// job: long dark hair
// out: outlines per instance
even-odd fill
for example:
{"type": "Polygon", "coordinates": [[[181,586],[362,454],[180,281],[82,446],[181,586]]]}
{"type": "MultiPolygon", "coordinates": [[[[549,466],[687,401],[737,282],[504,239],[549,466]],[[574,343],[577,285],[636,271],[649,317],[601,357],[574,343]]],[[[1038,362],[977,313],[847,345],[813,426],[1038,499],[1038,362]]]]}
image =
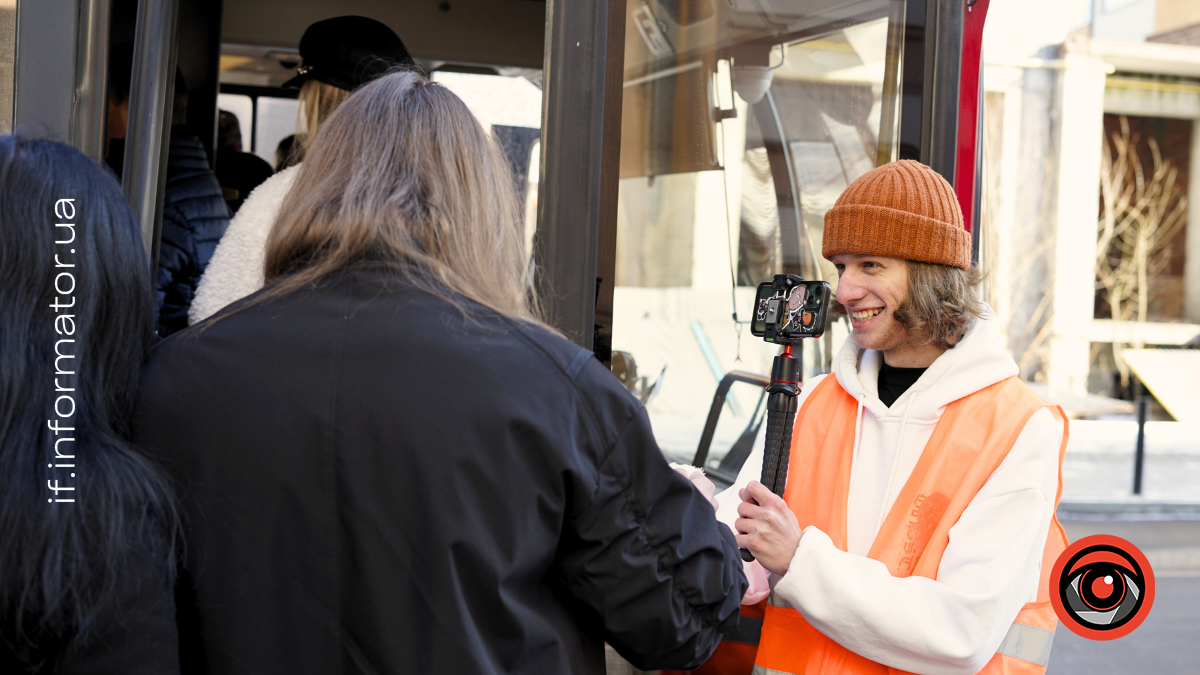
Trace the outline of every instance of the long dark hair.
{"type": "Polygon", "coordinates": [[[137,226],[113,176],[71,147],[57,142],[5,136],[0,137],[0,538],[0,637],[25,660],[44,659],[70,646],[85,643],[94,624],[111,622],[118,594],[136,584],[152,584],[167,593],[173,580],[178,520],[169,485],[161,472],[128,442],[140,368],[153,339],[154,317],[149,269],[137,226]],[[74,458],[56,458],[55,440],[75,439],[58,446],[59,453],[74,458]],[[53,484],[76,487],[75,491],[51,491],[53,484]],[[73,431],[51,431],[50,422],[73,431]],[[54,498],[74,498],[75,502],[54,502],[54,498]]]}

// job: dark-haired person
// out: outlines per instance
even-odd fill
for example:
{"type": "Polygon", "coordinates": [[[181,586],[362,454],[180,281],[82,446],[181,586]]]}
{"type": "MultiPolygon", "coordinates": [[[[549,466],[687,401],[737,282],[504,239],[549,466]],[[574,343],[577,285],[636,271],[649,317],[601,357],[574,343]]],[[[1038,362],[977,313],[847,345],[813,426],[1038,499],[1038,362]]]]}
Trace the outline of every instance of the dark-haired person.
{"type": "Polygon", "coordinates": [[[225,200],[231,215],[235,215],[250,193],[274,174],[274,170],[270,164],[255,154],[242,151],[242,137],[239,120],[234,113],[224,110],[219,110],[217,145],[215,155],[215,174],[222,189],[225,200]]]}
{"type": "Polygon", "coordinates": [[[196,298],[189,311],[189,324],[196,324],[229,304],[263,288],[263,261],[267,236],[297,175],[296,165],[302,162],[309,143],[332,112],[358,87],[394,67],[412,65],[412,58],[400,38],[384,23],[362,16],[340,16],[316,22],[306,29],[299,43],[302,64],[293,78],[284,83],[284,87],[299,87],[300,110],[306,130],[296,135],[284,162],[277,157],[276,174],[259,186],[242,205],[216,250],[211,263],[198,285],[196,298]]]}
{"type": "MultiPolygon", "coordinates": [[[[198,137],[187,128],[187,88],[181,72],[176,68],[169,146],[166,171],[158,268],[156,272],[156,326],[159,336],[165,337],[188,326],[188,311],[193,301],[198,283],[229,223],[230,214],[219,181],[211,169],[203,146],[198,137]]],[[[110,50],[109,61],[108,164],[120,178],[123,169],[124,143],[130,98],[134,43],[127,42],[116,45],[110,50]]]]}
{"type": "Polygon", "coordinates": [[[0,537],[0,673],[114,673],[156,675],[178,672],[178,652],[171,582],[174,570],[175,512],[166,480],[128,441],[139,372],[155,331],[150,276],[139,231],[118,184],[103,169],[64,143],[5,136],[0,138],[0,537]]]}
{"type": "Polygon", "coordinates": [[[453,93],[409,70],[369,82],[332,113],[309,148],[267,244],[266,289],[157,346],[144,373],[136,435],[178,475],[189,520],[189,576],[198,626],[180,639],[194,640],[208,673],[527,673],[603,674],[605,640],[639,668],[697,666],[736,623],[745,584],[732,532],[718,521],[704,493],[668,467],[656,445],[643,407],[592,355],[543,326],[530,294],[520,209],[505,158],[495,142],[453,93]]]}
{"type": "Polygon", "coordinates": [[[852,333],[836,359],[833,374],[810,380],[800,396],[784,498],[777,497],[758,482],[764,453],[755,451],[721,504],[720,515],[772,577],[754,669],[755,673],[885,674],[896,670],[935,674],[1044,673],[1057,620],[1049,602],[1047,578],[1067,539],[1055,518],[1066,433],[1066,418],[1021,382],[993,312],[978,299],[979,273],[971,268],[971,241],[952,187],[929,167],[908,160],[887,164],[863,175],[847,188],[825,217],[823,253],[838,269],[837,299],[851,315],[852,333]]]}
{"type": "Polygon", "coordinates": [[[275,168],[276,172],[280,172],[298,163],[298,159],[295,150],[299,145],[296,134],[292,134],[281,139],[277,145],[275,152],[275,168]]]}

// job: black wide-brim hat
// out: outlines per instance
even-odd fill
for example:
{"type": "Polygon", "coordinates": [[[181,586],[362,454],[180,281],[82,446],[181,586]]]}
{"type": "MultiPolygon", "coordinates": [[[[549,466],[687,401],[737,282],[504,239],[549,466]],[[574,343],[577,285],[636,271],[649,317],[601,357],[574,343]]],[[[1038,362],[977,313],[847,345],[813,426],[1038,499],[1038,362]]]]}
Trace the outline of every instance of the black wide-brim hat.
{"type": "Polygon", "coordinates": [[[299,46],[302,63],[296,76],[284,83],[283,88],[298,87],[308,80],[315,80],[350,91],[396,66],[411,65],[412,59],[400,38],[389,28],[381,22],[361,16],[341,16],[317,22],[308,27],[302,37],[299,46]]]}

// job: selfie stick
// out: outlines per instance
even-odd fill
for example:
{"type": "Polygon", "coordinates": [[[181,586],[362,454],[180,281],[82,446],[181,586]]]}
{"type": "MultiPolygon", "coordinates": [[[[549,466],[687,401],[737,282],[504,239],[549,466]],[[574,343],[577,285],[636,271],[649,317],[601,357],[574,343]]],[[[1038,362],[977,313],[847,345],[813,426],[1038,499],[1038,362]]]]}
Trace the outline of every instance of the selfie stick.
{"type": "MultiPolygon", "coordinates": [[[[769,395],[767,411],[767,428],[761,477],[762,484],[782,498],[786,482],[794,422],[797,410],[797,397],[799,393],[799,360],[792,355],[792,345],[787,345],[782,353],[774,357],[771,380],[766,390],[769,395]]],[[[748,549],[740,549],[741,556],[744,561],[749,562],[755,560],[753,555],[748,549]]]]}

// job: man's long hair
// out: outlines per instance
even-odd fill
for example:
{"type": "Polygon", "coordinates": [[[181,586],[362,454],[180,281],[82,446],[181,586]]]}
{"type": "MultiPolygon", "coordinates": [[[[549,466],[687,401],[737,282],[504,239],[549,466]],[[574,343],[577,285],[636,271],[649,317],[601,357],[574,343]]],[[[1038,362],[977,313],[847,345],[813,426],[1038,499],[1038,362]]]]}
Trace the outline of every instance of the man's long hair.
{"type": "Polygon", "coordinates": [[[360,87],[323,122],[306,154],[294,184],[284,201],[268,239],[264,272],[266,283],[280,282],[259,298],[276,296],[331,275],[360,261],[385,262],[430,292],[466,298],[512,318],[541,324],[537,301],[530,289],[521,214],[510,171],[500,148],[456,95],[414,71],[399,69],[360,87]]]}
{"type": "Polygon", "coordinates": [[[895,312],[894,316],[914,339],[921,344],[933,343],[942,348],[950,348],[963,338],[975,321],[983,316],[985,306],[977,295],[983,277],[976,267],[966,270],[951,266],[908,260],[908,295],[895,312]]]}
{"type": "Polygon", "coordinates": [[[130,428],[140,369],[153,338],[154,311],[149,270],[139,231],[115,178],[73,148],[57,142],[0,136],[0,537],[0,638],[31,664],[88,639],[94,630],[116,621],[116,600],[136,585],[168,595],[175,567],[174,545],[178,522],[168,483],[156,467],[129,444],[130,428]],[[73,389],[74,416],[60,419],[55,406],[64,389],[73,389]],[[50,503],[49,483],[76,487],[60,497],[75,497],[75,503],[50,503]],[[55,290],[57,274],[70,272],[74,288],[68,299],[55,290]],[[56,201],[74,198],[74,219],[55,218],[56,201]],[[58,447],[74,459],[55,459],[55,440],[74,438],[58,447]],[[55,374],[57,355],[73,354],[76,358],[60,360],[62,370],[76,375],[55,374]],[[74,242],[67,228],[54,227],[57,222],[74,223],[74,242]],[[49,420],[74,431],[50,431],[49,420]],[[75,334],[65,320],[55,319],[70,313],[75,334]],[[70,468],[50,468],[53,463],[75,464],[70,468]],[[70,303],[74,305],[57,311],[50,305],[70,303]]]}

